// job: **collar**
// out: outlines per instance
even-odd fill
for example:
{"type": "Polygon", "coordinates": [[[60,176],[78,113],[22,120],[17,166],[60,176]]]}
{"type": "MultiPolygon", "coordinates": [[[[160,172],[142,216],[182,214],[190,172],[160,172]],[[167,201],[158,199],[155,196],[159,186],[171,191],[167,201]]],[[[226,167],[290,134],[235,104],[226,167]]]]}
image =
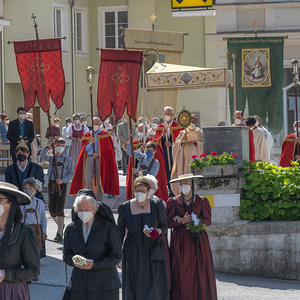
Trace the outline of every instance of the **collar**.
{"type": "Polygon", "coordinates": [[[19,161],[17,161],[17,164],[18,168],[22,171],[20,172],[24,172],[24,171],[26,168],[28,164],[28,159],[23,170],[21,168],[19,164],[19,161]]]}
{"type": "Polygon", "coordinates": [[[174,122],[174,120],[172,120],[169,124],[166,122],[165,121],[165,126],[168,127],[172,126],[174,122]]]}
{"type": "MultiPolygon", "coordinates": [[[[100,134],[102,130],[100,128],[95,132],[95,136],[96,135],[100,134]]],[[[91,130],[90,133],[93,134],[93,130],[91,130]]]]}

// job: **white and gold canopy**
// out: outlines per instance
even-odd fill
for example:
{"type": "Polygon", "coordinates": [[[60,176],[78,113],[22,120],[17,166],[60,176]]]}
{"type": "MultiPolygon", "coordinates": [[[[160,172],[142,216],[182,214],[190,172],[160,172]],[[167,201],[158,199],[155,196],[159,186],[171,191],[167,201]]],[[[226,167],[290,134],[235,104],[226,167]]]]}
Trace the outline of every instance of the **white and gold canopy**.
{"type": "Polygon", "coordinates": [[[204,68],[187,66],[156,62],[150,70],[146,74],[147,91],[152,91],[162,89],[166,90],[167,89],[183,89],[217,87],[226,87],[226,68],[204,68]]]}

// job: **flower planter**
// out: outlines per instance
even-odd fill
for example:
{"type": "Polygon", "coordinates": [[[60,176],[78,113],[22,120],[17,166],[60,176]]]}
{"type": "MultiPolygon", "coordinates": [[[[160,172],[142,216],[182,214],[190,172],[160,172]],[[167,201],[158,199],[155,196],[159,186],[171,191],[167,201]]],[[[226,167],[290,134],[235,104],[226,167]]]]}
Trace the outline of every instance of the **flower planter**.
{"type": "Polygon", "coordinates": [[[236,165],[223,165],[225,166],[215,165],[217,166],[212,166],[201,168],[203,169],[196,168],[193,170],[193,174],[196,175],[202,175],[206,178],[210,178],[227,177],[232,177],[238,175],[238,169],[236,165]]]}

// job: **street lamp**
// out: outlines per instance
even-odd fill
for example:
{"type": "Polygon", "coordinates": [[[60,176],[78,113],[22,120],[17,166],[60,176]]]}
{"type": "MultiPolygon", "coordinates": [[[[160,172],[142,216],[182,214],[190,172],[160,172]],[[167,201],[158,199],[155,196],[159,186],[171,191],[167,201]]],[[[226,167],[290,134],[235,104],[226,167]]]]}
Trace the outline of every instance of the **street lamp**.
{"type": "Polygon", "coordinates": [[[295,58],[291,61],[292,65],[292,70],[293,70],[292,74],[296,77],[298,73],[298,60],[295,59],[295,58]]]}
{"type": "MultiPolygon", "coordinates": [[[[91,111],[92,127],[92,135],[94,139],[95,134],[94,130],[93,111],[93,104],[92,93],[93,87],[92,85],[94,81],[94,72],[95,70],[91,65],[87,67],[86,72],[86,77],[88,84],[89,82],[90,96],[91,111]]],[[[95,158],[93,159],[94,171],[94,185],[97,186],[96,173],[96,165],[95,158]]],[[[93,153],[95,153],[95,143],[93,143],[93,153]]]]}

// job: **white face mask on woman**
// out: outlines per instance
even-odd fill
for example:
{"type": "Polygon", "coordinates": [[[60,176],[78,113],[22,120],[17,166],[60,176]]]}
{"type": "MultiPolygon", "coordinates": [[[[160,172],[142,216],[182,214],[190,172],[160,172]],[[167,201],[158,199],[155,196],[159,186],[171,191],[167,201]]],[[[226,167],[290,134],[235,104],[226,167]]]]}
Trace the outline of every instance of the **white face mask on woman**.
{"type": "Polygon", "coordinates": [[[191,190],[191,186],[187,184],[182,184],[184,185],[180,185],[180,189],[181,191],[184,195],[188,195],[189,194],[191,190]]]}
{"type": "Polygon", "coordinates": [[[147,196],[147,194],[141,192],[137,192],[136,191],[135,196],[138,202],[142,202],[146,200],[147,196]]]}
{"type": "Polygon", "coordinates": [[[152,189],[149,190],[148,198],[150,198],[154,195],[155,191],[152,189]]]}
{"type": "Polygon", "coordinates": [[[80,122],[80,120],[74,120],[74,124],[79,124],[80,122]]]}
{"type": "Polygon", "coordinates": [[[9,203],[5,205],[4,206],[0,204],[0,218],[4,213],[4,207],[8,206],[9,205],[11,204],[9,203]]]}
{"type": "Polygon", "coordinates": [[[90,211],[85,211],[81,212],[78,212],[78,216],[84,224],[85,223],[86,223],[90,221],[93,217],[93,213],[90,211]]]}
{"type": "Polygon", "coordinates": [[[155,129],[158,127],[158,124],[156,123],[152,123],[151,126],[154,130],[155,129]]]}

